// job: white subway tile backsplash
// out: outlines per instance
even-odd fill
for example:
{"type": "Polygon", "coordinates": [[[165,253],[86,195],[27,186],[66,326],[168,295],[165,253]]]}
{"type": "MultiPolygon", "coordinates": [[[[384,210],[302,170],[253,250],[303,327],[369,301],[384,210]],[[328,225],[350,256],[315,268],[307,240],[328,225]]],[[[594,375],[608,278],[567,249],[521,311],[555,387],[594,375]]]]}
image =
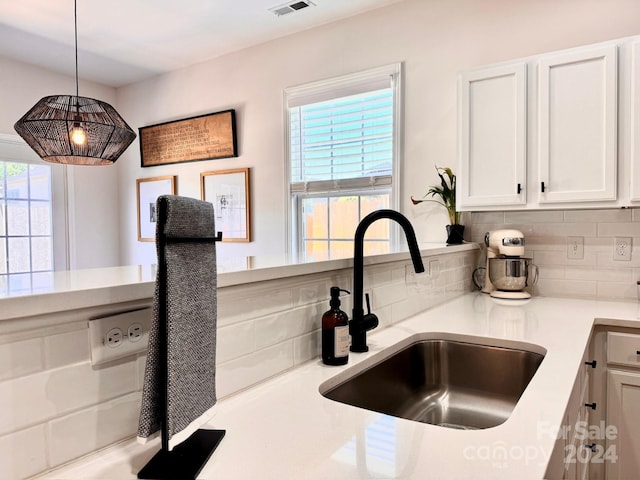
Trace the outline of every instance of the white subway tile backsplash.
{"type": "Polygon", "coordinates": [[[575,280],[596,280],[600,282],[618,282],[622,283],[626,282],[631,284],[632,280],[632,270],[628,269],[602,268],[576,267],[568,266],[565,269],[565,277],[568,281],[575,280]]]}
{"type": "Polygon", "coordinates": [[[47,368],[54,368],[90,360],[88,329],[84,329],[76,331],[49,336],[44,339],[45,364],[47,368]]]}
{"type": "MultiPolygon", "coordinates": [[[[516,222],[528,219],[533,223],[523,226],[526,242],[526,255],[531,256],[535,264],[539,267],[540,281],[534,292],[539,295],[589,297],[607,299],[637,299],[636,282],[640,277],[640,209],[600,209],[535,212],[505,212],[505,223],[494,224],[492,228],[512,228],[516,222]],[[613,258],[615,236],[632,237],[632,253],[630,261],[620,261],[613,258]],[[584,237],[584,254],[582,259],[569,259],[567,255],[567,243],[570,236],[584,237]],[[558,213],[562,213],[562,220],[558,219],[558,213]],[[532,231],[532,235],[527,234],[527,230],[532,231]]],[[[488,225],[476,222],[479,217],[475,214],[468,217],[471,221],[468,225],[472,238],[480,238],[488,225]]],[[[478,260],[484,262],[484,248],[478,260]]]]}
{"type": "Polygon", "coordinates": [[[218,328],[217,333],[216,346],[216,363],[222,363],[230,360],[250,353],[255,350],[255,332],[253,320],[244,322],[218,328]]]}
{"type": "Polygon", "coordinates": [[[33,339],[3,344],[0,344],[0,381],[26,375],[43,369],[43,342],[41,338],[33,339]]]}
{"type": "Polygon", "coordinates": [[[467,224],[471,223],[476,225],[481,224],[505,224],[505,212],[497,212],[468,212],[463,213],[463,220],[465,220],[467,224]]]}
{"type": "Polygon", "coordinates": [[[269,288],[250,286],[238,286],[227,289],[220,289],[218,295],[218,325],[222,326],[243,321],[249,319],[292,308],[294,304],[293,299],[293,290],[287,283],[275,281],[275,287],[269,288]]]}
{"type": "Polygon", "coordinates": [[[595,222],[587,223],[577,223],[539,223],[533,225],[533,230],[534,236],[584,236],[595,236],[597,225],[595,222]]]}
{"type": "Polygon", "coordinates": [[[597,294],[597,282],[594,280],[590,281],[576,280],[567,281],[563,279],[563,280],[541,278],[535,287],[536,293],[543,296],[564,297],[576,297],[580,298],[589,297],[595,297],[597,294]]]}
{"type": "Polygon", "coordinates": [[[397,302],[403,301],[407,296],[407,289],[404,282],[400,283],[398,283],[380,286],[372,289],[372,297],[374,301],[372,308],[379,309],[384,306],[390,305],[397,302]]]}
{"type": "Polygon", "coordinates": [[[23,479],[39,473],[47,468],[47,450],[45,442],[45,425],[37,425],[37,426],[0,437],[0,478],[5,479],[23,479]]]}
{"type": "Polygon", "coordinates": [[[352,275],[350,271],[348,275],[344,274],[330,275],[329,278],[314,275],[314,280],[292,287],[293,301],[294,306],[302,306],[314,303],[326,297],[328,302],[330,294],[330,288],[334,286],[350,291],[352,287],[351,278],[352,275]]]}
{"type": "Polygon", "coordinates": [[[12,432],[87,406],[95,404],[135,391],[137,387],[136,366],[135,361],[129,361],[93,371],[90,362],[42,372],[0,383],[0,411],[11,412],[11,415],[0,415],[0,434],[12,432]]]}
{"type": "Polygon", "coordinates": [[[598,223],[597,235],[601,237],[608,237],[625,236],[640,237],[640,223],[636,222],[621,222],[617,223],[598,223]]]}
{"type": "Polygon", "coordinates": [[[217,380],[216,385],[218,397],[222,398],[292,368],[294,364],[293,355],[293,341],[288,341],[221,364],[217,365],[217,380]]]}
{"type": "Polygon", "coordinates": [[[321,320],[323,313],[329,309],[328,298],[327,301],[310,305],[259,318],[255,320],[255,338],[256,350],[320,329],[321,325],[321,320]]]}
{"type": "Polygon", "coordinates": [[[504,223],[509,224],[521,224],[544,223],[556,223],[564,221],[563,211],[548,210],[546,211],[526,211],[504,212],[505,219],[504,223]]]}
{"type": "Polygon", "coordinates": [[[624,300],[638,300],[635,280],[634,282],[599,282],[597,284],[597,293],[598,297],[611,299],[624,300]]]}
{"type": "Polygon", "coordinates": [[[608,223],[627,222],[632,221],[632,209],[604,209],[602,210],[569,210],[564,212],[564,222],[583,223],[590,223],[597,222],[608,223]]]}
{"type": "Polygon", "coordinates": [[[298,337],[293,340],[294,356],[294,364],[299,365],[308,361],[316,359],[318,361],[321,354],[321,334],[318,330],[298,337]]]}
{"type": "Polygon", "coordinates": [[[137,430],[138,417],[140,410],[140,394],[136,393],[94,406],[54,420],[49,423],[49,434],[51,439],[50,450],[50,460],[52,465],[58,465],[111,444],[121,439],[134,436],[137,430]]]}

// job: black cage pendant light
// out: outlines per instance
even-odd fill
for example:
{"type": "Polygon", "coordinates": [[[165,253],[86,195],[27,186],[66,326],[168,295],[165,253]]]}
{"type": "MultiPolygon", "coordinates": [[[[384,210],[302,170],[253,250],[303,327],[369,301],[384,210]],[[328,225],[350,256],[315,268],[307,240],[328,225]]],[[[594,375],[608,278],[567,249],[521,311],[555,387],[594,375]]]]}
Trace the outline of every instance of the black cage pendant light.
{"type": "Polygon", "coordinates": [[[43,160],[54,163],[81,165],[112,165],[133,141],[136,136],[134,132],[111,105],[95,99],[78,96],[77,11],[77,0],[74,0],[75,54],[75,67],[76,95],[56,95],[44,97],[21,118],[14,126],[15,130],[43,160]]]}

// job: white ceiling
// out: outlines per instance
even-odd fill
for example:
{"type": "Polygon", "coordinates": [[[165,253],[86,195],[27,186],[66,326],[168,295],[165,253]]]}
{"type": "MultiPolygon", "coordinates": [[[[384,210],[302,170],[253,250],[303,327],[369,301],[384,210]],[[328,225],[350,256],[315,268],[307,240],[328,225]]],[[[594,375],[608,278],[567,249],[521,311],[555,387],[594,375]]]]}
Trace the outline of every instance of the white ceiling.
{"type": "MultiPolygon", "coordinates": [[[[79,74],[81,78],[116,87],[139,81],[157,74],[177,69],[253,45],[394,3],[401,0],[311,0],[316,5],[279,17],[268,9],[284,4],[282,0],[77,0],[79,74]]],[[[0,0],[0,55],[69,75],[75,75],[74,52],[73,0],[0,0]]]]}

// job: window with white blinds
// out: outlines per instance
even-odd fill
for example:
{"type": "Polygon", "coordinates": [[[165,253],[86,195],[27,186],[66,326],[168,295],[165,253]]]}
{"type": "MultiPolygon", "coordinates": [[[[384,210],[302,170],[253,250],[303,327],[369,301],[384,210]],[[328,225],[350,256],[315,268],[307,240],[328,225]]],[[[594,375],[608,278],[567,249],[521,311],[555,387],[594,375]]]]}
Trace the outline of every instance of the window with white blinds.
{"type": "MultiPolygon", "coordinates": [[[[288,187],[290,198],[290,230],[293,251],[302,254],[303,260],[332,258],[346,256],[358,221],[372,209],[397,207],[395,182],[398,166],[400,103],[400,63],[342,77],[291,88],[285,91],[287,114],[287,154],[288,187]],[[333,215],[324,214],[323,210],[332,211],[333,215]],[[344,232],[337,236],[331,232],[344,232]],[[331,203],[332,209],[324,208],[331,203]]],[[[392,236],[377,240],[389,244],[392,236]]]]}

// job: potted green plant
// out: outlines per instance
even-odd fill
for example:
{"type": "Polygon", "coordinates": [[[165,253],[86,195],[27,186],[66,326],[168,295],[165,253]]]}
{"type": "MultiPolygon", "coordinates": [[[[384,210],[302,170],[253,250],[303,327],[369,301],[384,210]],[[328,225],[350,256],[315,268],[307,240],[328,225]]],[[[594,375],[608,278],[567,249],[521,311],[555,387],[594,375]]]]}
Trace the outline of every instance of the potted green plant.
{"type": "Polygon", "coordinates": [[[463,243],[464,225],[460,225],[461,212],[457,211],[456,206],[456,177],[450,167],[443,168],[435,166],[436,170],[440,180],[440,186],[431,186],[424,197],[430,196],[433,198],[426,198],[422,200],[417,200],[411,197],[411,201],[415,205],[425,201],[431,201],[443,205],[446,209],[449,216],[450,225],[447,225],[447,244],[450,245],[463,243]]]}

